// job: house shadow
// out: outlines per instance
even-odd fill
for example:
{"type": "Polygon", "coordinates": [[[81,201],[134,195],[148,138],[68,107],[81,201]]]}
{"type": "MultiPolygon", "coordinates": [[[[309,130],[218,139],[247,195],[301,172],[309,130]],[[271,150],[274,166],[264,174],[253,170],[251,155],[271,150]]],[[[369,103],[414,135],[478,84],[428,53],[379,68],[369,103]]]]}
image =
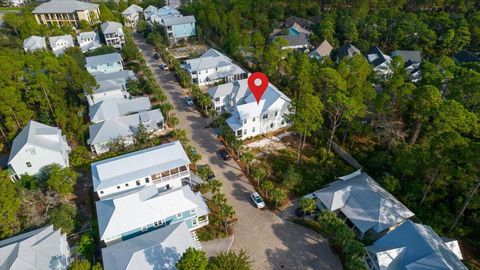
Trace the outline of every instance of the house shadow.
{"type": "Polygon", "coordinates": [[[143,252],[147,262],[148,262],[153,270],[172,270],[177,269],[176,264],[180,258],[180,253],[174,248],[170,247],[166,247],[159,245],[145,249],[143,252]]]}

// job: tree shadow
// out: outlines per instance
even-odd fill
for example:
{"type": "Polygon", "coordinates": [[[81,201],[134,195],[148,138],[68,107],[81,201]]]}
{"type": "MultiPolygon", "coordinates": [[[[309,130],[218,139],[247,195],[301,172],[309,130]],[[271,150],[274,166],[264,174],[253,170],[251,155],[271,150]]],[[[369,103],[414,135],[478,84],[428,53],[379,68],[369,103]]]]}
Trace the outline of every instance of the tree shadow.
{"type": "Polygon", "coordinates": [[[151,269],[156,270],[165,270],[176,269],[175,265],[180,258],[181,254],[174,248],[170,247],[166,247],[159,245],[158,245],[145,249],[143,252],[147,261],[151,265],[151,269]]]}

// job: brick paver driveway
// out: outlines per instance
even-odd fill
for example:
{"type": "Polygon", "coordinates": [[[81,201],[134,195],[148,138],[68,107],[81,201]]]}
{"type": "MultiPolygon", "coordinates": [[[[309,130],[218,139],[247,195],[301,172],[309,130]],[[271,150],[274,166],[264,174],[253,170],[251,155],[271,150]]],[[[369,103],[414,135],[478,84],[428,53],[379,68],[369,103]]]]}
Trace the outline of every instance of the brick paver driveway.
{"type": "Polygon", "coordinates": [[[180,87],[172,72],[164,71],[159,68],[159,62],[153,59],[154,52],[153,47],[145,42],[139,35],[135,35],[136,42],[154,73],[158,83],[165,91],[169,101],[175,106],[175,111],[180,121],[179,128],[185,129],[192,143],[202,155],[202,160],[199,164],[209,163],[215,174],[223,183],[223,189],[229,202],[234,208],[240,220],[234,226],[234,240],[231,248],[235,250],[243,249],[247,250],[253,262],[253,269],[342,269],[339,258],[329,248],[327,241],[311,230],[286,221],[269,211],[263,211],[256,209],[249,199],[249,195],[254,189],[245,177],[233,159],[227,162],[222,160],[217,151],[223,146],[207,126],[207,120],[192,108],[187,106],[182,99],[185,90],[180,87]]]}

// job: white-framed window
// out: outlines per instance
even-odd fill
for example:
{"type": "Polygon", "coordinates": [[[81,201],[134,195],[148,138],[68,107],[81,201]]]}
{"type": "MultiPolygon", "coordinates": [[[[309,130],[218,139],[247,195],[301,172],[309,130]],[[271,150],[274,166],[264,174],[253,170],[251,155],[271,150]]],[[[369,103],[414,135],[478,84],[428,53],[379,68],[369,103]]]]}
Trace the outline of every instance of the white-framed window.
{"type": "Polygon", "coordinates": [[[274,116],[277,117],[278,115],[278,111],[275,111],[275,112],[274,116]]]}
{"type": "Polygon", "coordinates": [[[252,128],[252,133],[256,132],[255,131],[255,127],[252,128]]]}
{"type": "Polygon", "coordinates": [[[247,119],[244,119],[243,124],[246,124],[247,123],[247,119]]]}
{"type": "Polygon", "coordinates": [[[197,219],[196,218],[192,220],[192,224],[193,226],[197,226],[197,219]]]}
{"type": "Polygon", "coordinates": [[[243,130],[243,135],[246,135],[247,133],[247,129],[243,130]]]}
{"type": "Polygon", "coordinates": [[[272,129],[274,126],[274,124],[272,122],[270,126],[272,129]]]}
{"type": "Polygon", "coordinates": [[[137,180],[136,183],[137,186],[141,185],[140,184],[140,180],[137,180]]]}
{"type": "Polygon", "coordinates": [[[177,214],[177,218],[182,218],[182,213],[181,212],[177,214]]]}
{"type": "Polygon", "coordinates": [[[216,98],[215,99],[216,102],[220,101],[220,98],[218,97],[216,98]]]}
{"type": "Polygon", "coordinates": [[[148,226],[142,226],[141,229],[142,232],[146,231],[148,228],[148,226]]]}
{"type": "Polygon", "coordinates": [[[256,118],[254,116],[252,119],[252,122],[255,122],[256,118]]]}
{"type": "Polygon", "coordinates": [[[104,194],[104,191],[100,191],[100,194],[104,194]]]}
{"type": "Polygon", "coordinates": [[[120,186],[117,186],[117,189],[120,189],[120,186]]]}
{"type": "Polygon", "coordinates": [[[263,114],[262,117],[262,119],[267,119],[268,118],[268,114],[263,114]]]}
{"type": "Polygon", "coordinates": [[[29,168],[32,167],[31,162],[26,162],[26,166],[29,168]]]}
{"type": "Polygon", "coordinates": [[[195,209],[191,209],[190,212],[191,214],[195,214],[195,209]]]}
{"type": "Polygon", "coordinates": [[[145,179],[146,184],[147,183],[149,183],[149,178],[147,176],[145,179]]]}
{"type": "Polygon", "coordinates": [[[125,187],[128,187],[130,185],[127,183],[126,182],[125,187]]]}

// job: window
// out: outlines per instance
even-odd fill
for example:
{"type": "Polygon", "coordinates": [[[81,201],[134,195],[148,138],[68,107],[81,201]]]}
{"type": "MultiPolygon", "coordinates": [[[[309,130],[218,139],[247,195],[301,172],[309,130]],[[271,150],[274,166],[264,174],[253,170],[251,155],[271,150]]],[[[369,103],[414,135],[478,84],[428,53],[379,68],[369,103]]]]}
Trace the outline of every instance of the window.
{"type": "Polygon", "coordinates": [[[268,114],[263,114],[262,119],[267,119],[268,118],[268,114]]]}
{"type": "Polygon", "coordinates": [[[155,221],[154,224],[155,227],[161,226],[163,224],[163,220],[159,220],[161,221],[155,221]]]}
{"type": "Polygon", "coordinates": [[[273,122],[272,124],[271,122],[270,128],[273,128],[274,126],[273,122]]]}
{"type": "Polygon", "coordinates": [[[142,232],[147,231],[148,227],[149,226],[142,226],[141,229],[142,232]]]}
{"type": "Polygon", "coordinates": [[[26,166],[29,168],[32,167],[31,163],[30,162],[26,162],[26,166]]]}
{"type": "Polygon", "coordinates": [[[282,120],[281,125],[284,125],[285,122],[283,121],[282,120]]]}
{"type": "Polygon", "coordinates": [[[256,132],[255,131],[255,127],[252,128],[252,133],[256,132]]]}
{"type": "Polygon", "coordinates": [[[148,181],[150,181],[148,177],[146,179],[145,177],[145,182],[148,183],[150,182],[148,181]]]}
{"type": "Polygon", "coordinates": [[[247,129],[243,130],[243,135],[246,135],[247,133],[247,129]]]}
{"type": "Polygon", "coordinates": [[[104,191],[100,191],[100,194],[104,194],[104,191]]]}
{"type": "Polygon", "coordinates": [[[191,209],[190,212],[191,214],[195,214],[195,209],[191,209]]]}
{"type": "Polygon", "coordinates": [[[216,99],[215,97],[215,102],[221,101],[220,100],[220,98],[218,96],[216,99]]]}
{"type": "Polygon", "coordinates": [[[117,189],[120,189],[120,186],[117,186],[117,189]]]}
{"type": "Polygon", "coordinates": [[[244,119],[243,124],[246,124],[247,123],[247,119],[244,119]]]}
{"type": "Polygon", "coordinates": [[[192,221],[192,225],[195,226],[197,226],[197,219],[193,219],[192,221]]]}
{"type": "Polygon", "coordinates": [[[140,180],[137,180],[136,183],[137,186],[141,185],[140,184],[140,180]]]}
{"type": "Polygon", "coordinates": [[[257,118],[253,117],[252,120],[252,122],[255,122],[255,119],[257,118]]]}
{"type": "Polygon", "coordinates": [[[276,111],[274,116],[277,117],[278,115],[278,111],[276,111]]]}
{"type": "Polygon", "coordinates": [[[127,183],[126,182],[125,187],[128,187],[130,185],[127,183]]]}
{"type": "Polygon", "coordinates": [[[177,216],[177,218],[182,218],[182,213],[178,213],[177,216]]]}

